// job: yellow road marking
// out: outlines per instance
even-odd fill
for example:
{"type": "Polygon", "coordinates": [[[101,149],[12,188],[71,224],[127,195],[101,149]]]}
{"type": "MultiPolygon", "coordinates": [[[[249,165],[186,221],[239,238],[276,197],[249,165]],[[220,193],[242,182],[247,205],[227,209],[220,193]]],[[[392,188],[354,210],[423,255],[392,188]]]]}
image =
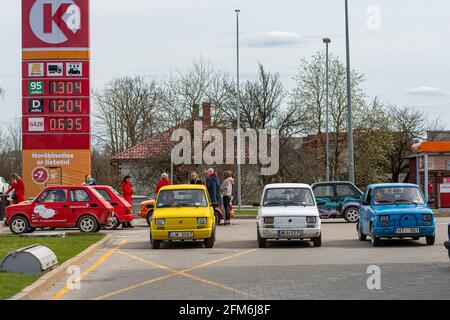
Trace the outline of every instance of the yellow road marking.
{"type": "MultiPolygon", "coordinates": [[[[94,263],[89,267],[81,273],[81,279],[85,277],[105,262],[111,255],[117,251],[119,247],[123,246],[127,241],[128,240],[121,240],[123,241],[119,242],[115,248],[111,249],[103,255],[94,263]]],[[[56,294],[51,297],[51,300],[60,300],[70,289],[66,286],[56,293],[56,294]]]]}
{"type": "MultiPolygon", "coordinates": [[[[225,290],[229,290],[251,297],[248,293],[243,292],[225,285],[220,284],[215,282],[191,275],[186,273],[188,272],[196,270],[231,259],[236,257],[256,251],[256,249],[251,249],[249,250],[243,251],[232,255],[208,262],[186,269],[180,271],[169,268],[144,259],[125,252],[121,250],[118,250],[117,253],[119,253],[153,266],[157,268],[163,269],[171,273],[167,275],[152,279],[115,291],[97,297],[93,300],[100,300],[123,293],[140,287],[173,277],[179,275],[187,277],[193,279],[212,285],[220,287],[225,290]]],[[[256,298],[260,298],[255,296],[254,296],[256,298]]]]}
{"type": "MultiPolygon", "coordinates": [[[[146,264],[153,266],[157,268],[166,270],[170,272],[174,275],[178,275],[202,282],[209,285],[218,287],[222,289],[234,292],[249,297],[257,299],[261,299],[261,297],[254,296],[245,292],[217,282],[209,280],[190,274],[186,273],[186,272],[198,269],[203,268],[209,265],[210,263],[199,266],[181,271],[166,267],[153,262],[123,251],[119,249],[118,253],[139,261],[146,264]]],[[[219,261],[213,262],[218,263],[219,261]]]]}

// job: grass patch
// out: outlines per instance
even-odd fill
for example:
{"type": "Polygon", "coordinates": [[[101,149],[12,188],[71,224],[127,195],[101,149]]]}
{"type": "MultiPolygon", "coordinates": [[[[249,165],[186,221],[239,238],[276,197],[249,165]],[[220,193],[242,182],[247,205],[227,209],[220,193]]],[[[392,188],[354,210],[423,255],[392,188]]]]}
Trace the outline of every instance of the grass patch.
{"type": "Polygon", "coordinates": [[[257,214],[257,210],[235,210],[235,216],[256,216],[257,214]]]}
{"type": "MultiPolygon", "coordinates": [[[[104,237],[104,234],[69,234],[64,238],[25,238],[18,236],[0,236],[0,260],[8,253],[17,249],[36,244],[40,244],[49,248],[56,254],[59,263],[61,264],[84,250],[104,237]]],[[[0,272],[0,299],[7,299],[19,292],[24,288],[38,279],[41,275],[28,275],[0,272]]]]}

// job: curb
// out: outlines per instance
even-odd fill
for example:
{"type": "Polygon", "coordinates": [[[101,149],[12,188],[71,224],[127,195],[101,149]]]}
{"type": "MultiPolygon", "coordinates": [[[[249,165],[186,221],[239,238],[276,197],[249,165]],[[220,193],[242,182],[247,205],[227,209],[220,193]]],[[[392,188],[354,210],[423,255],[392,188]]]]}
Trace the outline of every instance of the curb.
{"type": "Polygon", "coordinates": [[[97,242],[93,244],[89,247],[77,255],[68,260],[61,265],[57,267],[53,270],[45,274],[36,281],[27,287],[17,294],[7,300],[32,300],[37,298],[41,294],[52,286],[58,281],[66,275],[66,271],[69,266],[74,265],[80,265],[87,261],[91,257],[101,249],[107,246],[112,240],[112,234],[107,234],[104,238],[97,242]]]}

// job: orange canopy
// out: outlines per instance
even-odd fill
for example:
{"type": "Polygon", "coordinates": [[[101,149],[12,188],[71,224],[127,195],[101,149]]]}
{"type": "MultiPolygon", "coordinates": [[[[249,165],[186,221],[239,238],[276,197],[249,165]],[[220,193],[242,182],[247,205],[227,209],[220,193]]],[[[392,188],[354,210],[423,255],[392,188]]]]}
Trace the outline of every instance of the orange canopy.
{"type": "Polygon", "coordinates": [[[412,147],[412,151],[416,153],[423,153],[428,152],[426,153],[437,152],[450,152],[450,141],[445,141],[441,142],[423,142],[415,144],[412,147]]]}

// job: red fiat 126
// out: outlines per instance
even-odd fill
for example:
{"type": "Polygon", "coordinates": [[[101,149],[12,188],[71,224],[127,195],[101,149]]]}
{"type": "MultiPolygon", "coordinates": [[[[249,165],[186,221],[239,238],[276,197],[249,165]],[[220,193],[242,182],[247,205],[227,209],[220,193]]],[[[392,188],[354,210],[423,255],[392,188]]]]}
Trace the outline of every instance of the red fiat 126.
{"type": "Polygon", "coordinates": [[[105,229],[110,230],[115,230],[122,223],[131,222],[134,218],[132,211],[132,205],[127,202],[115,189],[109,186],[104,186],[96,185],[92,186],[100,195],[114,207],[114,214],[109,224],[105,226],[105,229]]]}
{"type": "Polygon", "coordinates": [[[32,202],[26,201],[19,204],[10,206],[6,208],[6,218],[5,225],[10,227],[11,232],[15,234],[20,234],[32,232],[37,228],[69,228],[76,227],[82,232],[98,232],[103,226],[108,224],[112,220],[114,208],[106,201],[101,196],[96,190],[88,186],[56,186],[54,187],[46,187],[32,202]]]}

